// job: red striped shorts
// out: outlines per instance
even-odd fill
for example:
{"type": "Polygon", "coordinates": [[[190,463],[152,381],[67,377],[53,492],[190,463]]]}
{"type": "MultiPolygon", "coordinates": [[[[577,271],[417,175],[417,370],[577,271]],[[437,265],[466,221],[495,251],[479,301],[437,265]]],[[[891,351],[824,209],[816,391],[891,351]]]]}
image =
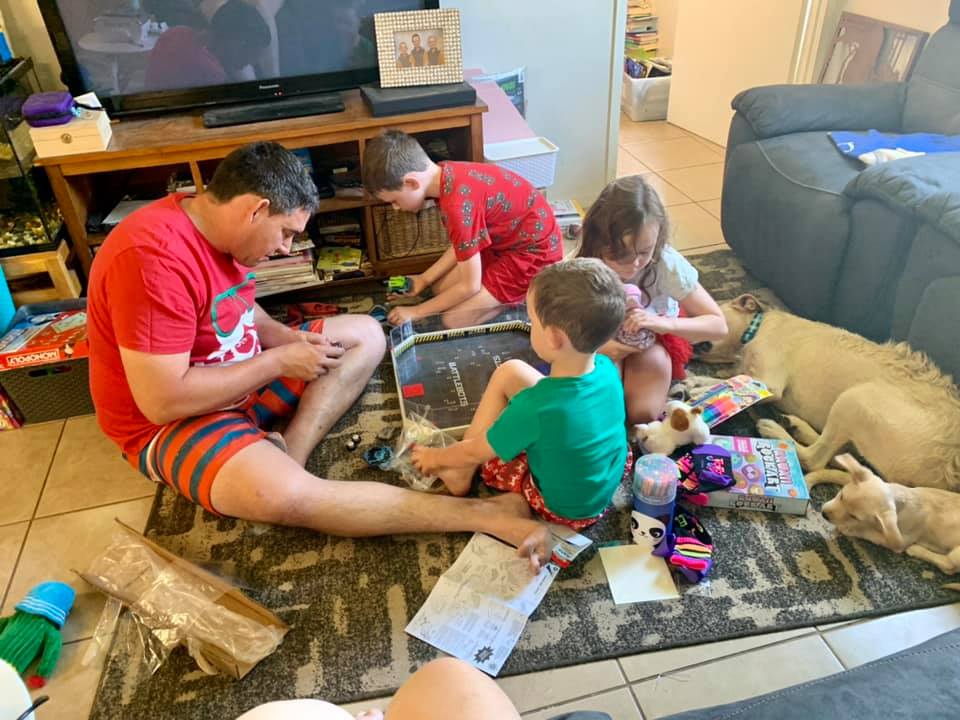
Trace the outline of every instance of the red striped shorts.
{"type": "MultiPolygon", "coordinates": [[[[138,455],[126,458],[134,468],[152,480],[163,483],[208,511],[217,514],[210,501],[212,485],[217,474],[227,461],[243,449],[267,437],[267,432],[262,428],[270,426],[274,419],[293,415],[307,382],[290,378],[280,377],[252,394],[239,407],[179,420],[164,426],[138,455]]],[[[322,332],[323,319],[303,325],[301,329],[317,332],[322,332]]]]}
{"type": "MultiPolygon", "coordinates": [[[[522,452],[509,462],[505,462],[497,457],[481,465],[481,478],[486,485],[500,491],[518,493],[522,495],[534,512],[547,521],[564,525],[578,531],[596,523],[607,510],[591,518],[575,519],[560,517],[548,509],[530,471],[526,453],[522,452]]],[[[629,447],[623,477],[632,477],[632,451],[629,447]]]]}

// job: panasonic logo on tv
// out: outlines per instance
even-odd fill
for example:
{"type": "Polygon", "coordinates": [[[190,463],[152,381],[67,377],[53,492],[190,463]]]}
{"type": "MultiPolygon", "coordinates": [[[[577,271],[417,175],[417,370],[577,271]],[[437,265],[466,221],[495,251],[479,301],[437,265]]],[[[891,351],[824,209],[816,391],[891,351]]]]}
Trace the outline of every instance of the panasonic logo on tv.
{"type": "Polygon", "coordinates": [[[275,84],[263,85],[259,85],[257,89],[264,90],[269,90],[280,89],[280,83],[273,83],[275,84]]]}

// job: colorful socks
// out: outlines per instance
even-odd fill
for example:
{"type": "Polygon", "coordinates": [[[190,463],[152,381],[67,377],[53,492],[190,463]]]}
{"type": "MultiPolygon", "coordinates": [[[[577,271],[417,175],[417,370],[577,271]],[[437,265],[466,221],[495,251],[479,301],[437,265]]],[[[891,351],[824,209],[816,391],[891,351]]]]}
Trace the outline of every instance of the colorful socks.
{"type": "Polygon", "coordinates": [[[698,583],[706,577],[712,566],[713,545],[711,536],[697,517],[677,505],[674,511],[672,549],[667,559],[670,564],[678,569],[685,578],[692,583],[698,583]]]}

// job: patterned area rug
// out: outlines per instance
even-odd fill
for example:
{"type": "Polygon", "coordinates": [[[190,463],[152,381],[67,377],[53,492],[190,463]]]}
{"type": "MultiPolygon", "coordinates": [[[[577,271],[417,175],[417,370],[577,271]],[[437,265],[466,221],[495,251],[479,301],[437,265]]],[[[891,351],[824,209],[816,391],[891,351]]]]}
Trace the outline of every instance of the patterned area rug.
{"type": "MultiPolygon", "coordinates": [[[[168,492],[160,492],[148,523],[148,534],[168,549],[187,558],[205,560],[246,588],[248,593],[281,616],[292,628],[280,648],[241,682],[203,675],[185,652],[178,650],[152,678],[137,658],[133,624],[124,614],[103,675],[92,717],[101,720],[121,718],[232,718],[263,701],[310,696],[341,703],[390,694],[417,667],[438,655],[433,648],[404,634],[404,627],[426,598],[439,575],[452,564],[467,540],[467,535],[390,537],[355,541],[213,517],[168,492]]],[[[598,556],[592,549],[559,577],[534,615],[502,674],[510,675],[618,656],[906,610],[956,601],[956,595],[939,587],[947,579],[927,565],[868,544],[837,537],[818,511],[835,490],[821,486],[806,517],[702,509],[701,517],[718,546],[710,586],[687,588],[680,602],[614,606],[598,556]]],[[[359,432],[369,444],[385,424],[398,424],[400,418],[390,361],[381,365],[364,396],[336,426],[308,463],[311,470],[338,479],[393,481],[390,475],[366,467],[359,453],[346,450],[345,439],[359,432]]],[[[704,285],[722,300],[759,287],[729,251],[721,251],[693,258],[704,285]]],[[[597,542],[629,538],[629,494],[626,486],[617,494],[615,511],[587,533],[597,542]]],[[[734,434],[751,434],[750,419],[721,429],[734,434]]]]}

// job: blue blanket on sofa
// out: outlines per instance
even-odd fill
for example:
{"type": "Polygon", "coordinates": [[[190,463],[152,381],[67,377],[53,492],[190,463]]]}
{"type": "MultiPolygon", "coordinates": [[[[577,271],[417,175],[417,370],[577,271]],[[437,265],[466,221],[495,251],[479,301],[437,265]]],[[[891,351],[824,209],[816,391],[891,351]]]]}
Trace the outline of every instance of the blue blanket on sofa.
{"type": "Polygon", "coordinates": [[[828,134],[840,152],[846,155],[857,158],[868,165],[923,154],[960,151],[960,135],[947,135],[927,133],[912,133],[908,134],[886,133],[873,130],[863,132],[835,131],[828,134]]]}

